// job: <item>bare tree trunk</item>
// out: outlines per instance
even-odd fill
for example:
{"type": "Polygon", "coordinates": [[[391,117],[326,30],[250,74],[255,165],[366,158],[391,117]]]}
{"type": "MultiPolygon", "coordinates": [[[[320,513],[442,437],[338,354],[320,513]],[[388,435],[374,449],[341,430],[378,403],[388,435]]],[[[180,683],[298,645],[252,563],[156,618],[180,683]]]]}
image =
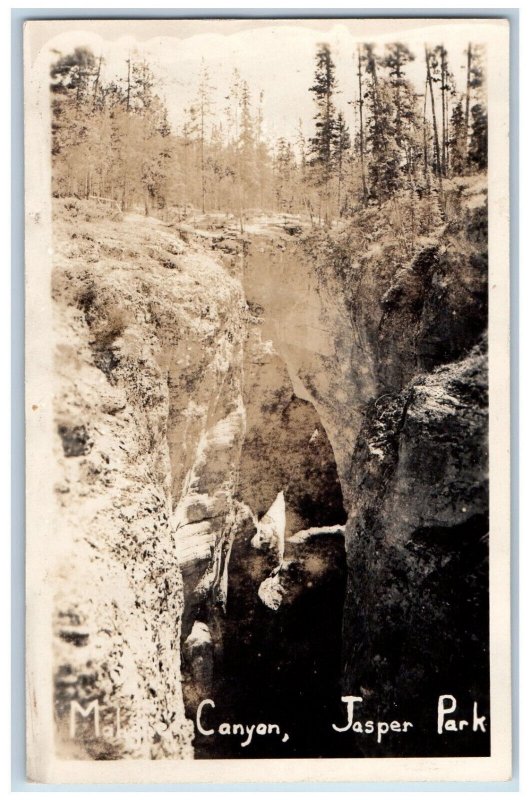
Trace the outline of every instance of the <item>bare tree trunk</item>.
{"type": "Polygon", "coordinates": [[[435,103],[432,82],[432,77],[430,67],[430,59],[431,57],[429,51],[425,48],[426,65],[427,73],[427,78],[431,100],[431,106],[433,129],[435,150],[436,166],[436,170],[439,182],[440,202],[443,200],[442,177],[440,154],[440,148],[436,115],[435,103]]]}
{"type": "Polygon", "coordinates": [[[312,205],[310,200],[307,197],[303,199],[303,203],[306,207],[309,215],[310,220],[311,228],[315,228],[313,213],[312,205]]]}
{"type": "Polygon", "coordinates": [[[445,158],[446,170],[446,175],[449,175],[451,167],[450,162],[450,156],[451,156],[449,140],[449,87],[447,87],[445,95],[445,118],[446,122],[445,145],[446,154],[445,158]]]}
{"type": "Polygon", "coordinates": [[[202,205],[202,213],[205,213],[205,197],[206,193],[205,180],[205,159],[204,154],[205,150],[204,145],[204,100],[201,104],[201,135],[200,148],[201,170],[201,183],[202,205]]]}
{"type": "Polygon", "coordinates": [[[130,109],[131,80],[131,61],[130,56],[127,60],[128,71],[127,74],[127,83],[126,104],[126,109],[128,113],[130,109]]]}
{"type": "Polygon", "coordinates": [[[100,77],[101,73],[102,57],[101,54],[98,61],[98,67],[94,84],[93,95],[93,107],[95,107],[97,100],[97,93],[99,85],[100,77]]]}
{"type": "Polygon", "coordinates": [[[80,65],[78,71],[78,81],[76,89],[76,106],[79,106],[81,98],[81,91],[82,81],[85,74],[80,65]]]}
{"type": "Polygon", "coordinates": [[[341,216],[341,199],[342,177],[342,153],[339,153],[338,174],[338,213],[339,219],[341,216]]]}
{"type": "Polygon", "coordinates": [[[441,86],[442,112],[442,136],[441,159],[441,165],[442,175],[446,176],[446,98],[446,63],[443,46],[442,45],[441,54],[441,86]]]}
{"type": "Polygon", "coordinates": [[[424,160],[424,177],[426,181],[428,177],[428,154],[427,131],[427,105],[428,83],[426,78],[425,87],[424,101],[423,116],[423,138],[424,160]]]}
{"type": "Polygon", "coordinates": [[[464,127],[465,135],[465,154],[467,160],[468,144],[469,120],[470,112],[471,77],[472,50],[471,43],[469,43],[467,50],[466,86],[465,115],[464,127]]]}
{"type": "Polygon", "coordinates": [[[366,203],[367,197],[367,192],[364,162],[364,138],[363,115],[363,108],[364,102],[362,88],[362,79],[361,62],[360,47],[358,47],[358,76],[359,98],[359,140],[360,152],[361,174],[363,194],[363,203],[366,203]]]}

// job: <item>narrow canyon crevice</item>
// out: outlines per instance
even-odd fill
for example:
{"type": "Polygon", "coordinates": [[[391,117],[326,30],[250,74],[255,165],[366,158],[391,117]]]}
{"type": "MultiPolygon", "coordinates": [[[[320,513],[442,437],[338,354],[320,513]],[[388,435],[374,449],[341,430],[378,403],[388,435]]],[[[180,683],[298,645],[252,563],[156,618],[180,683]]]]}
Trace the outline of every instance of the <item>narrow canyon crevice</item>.
{"type": "MultiPolygon", "coordinates": [[[[261,720],[289,731],[289,741],[278,747],[278,740],[255,737],[251,750],[253,757],[334,754],[337,738],[330,735],[328,744],[311,733],[313,723],[330,732],[340,693],[342,607],[344,603],[346,569],[343,533],[333,530],[347,519],[334,451],[314,404],[296,394],[289,369],[279,350],[268,308],[254,296],[247,300],[249,308],[243,360],[243,403],[246,421],[235,500],[242,511],[230,549],[224,602],[215,604],[207,597],[194,605],[194,627],[185,624],[184,667],[185,700],[189,716],[194,719],[200,700],[214,698],[216,719],[233,723],[261,720]],[[257,550],[252,543],[257,519],[265,514],[279,492],[284,492],[286,509],[285,548],[281,559],[276,548],[257,550]],[[278,568],[283,595],[278,610],[268,608],[259,596],[260,585],[278,568]],[[289,541],[296,532],[315,527],[321,532],[302,541],[289,541]]],[[[194,743],[196,757],[241,757],[241,739],[227,736],[220,743],[198,733],[194,743]]],[[[252,270],[252,248],[245,248],[244,271],[252,270]]],[[[269,240],[271,249],[284,239],[281,232],[269,240]]]]}
{"type": "MultiPolygon", "coordinates": [[[[297,398],[311,403],[329,439],[341,484],[342,504],[347,510],[345,566],[327,573],[339,597],[346,585],[345,602],[327,600],[341,626],[332,645],[315,621],[313,652],[325,647],[331,661],[313,668],[324,680],[318,689],[297,665],[298,680],[282,682],[280,706],[292,707],[293,697],[305,697],[303,686],[310,686],[314,699],[306,716],[299,705],[294,716],[304,722],[297,734],[298,754],[311,754],[311,714],[317,722],[320,751],[354,755],[354,746],[330,733],[330,717],[339,718],[340,692],[364,696],[364,714],[371,718],[406,715],[408,709],[416,708],[414,725],[405,742],[390,738],[382,743],[367,737],[356,744],[363,755],[399,752],[480,755],[488,752],[490,736],[468,737],[464,743],[437,737],[433,721],[439,693],[456,693],[467,714],[475,701],[486,715],[489,710],[488,614],[487,367],[485,338],[487,270],[484,191],[482,186],[469,186],[455,196],[456,217],[433,233],[409,261],[396,260],[396,249],[374,246],[356,262],[354,243],[346,237],[296,239],[258,228],[248,234],[242,282],[268,350],[281,356],[297,398]],[[326,671],[336,655],[341,667],[326,671]]],[[[254,683],[237,671],[237,655],[220,671],[241,677],[236,694],[248,701],[240,686],[246,682],[265,707],[277,707],[265,690],[274,674],[266,652],[271,652],[272,665],[282,671],[282,656],[269,645],[283,635],[274,630],[256,638],[253,671],[261,678],[254,683]]],[[[236,598],[238,564],[257,560],[257,574],[239,594],[247,599],[268,571],[255,555],[244,551],[242,536],[233,550],[234,594],[236,598]]],[[[244,621],[255,618],[247,600],[238,612],[235,598],[231,610],[237,619],[234,653],[242,652],[244,621]]],[[[322,536],[320,556],[329,567],[342,549],[342,539],[322,536]]],[[[258,605],[258,631],[266,630],[267,610],[258,605]]],[[[263,468],[270,468],[260,436],[256,450],[264,453],[263,468]]],[[[271,487],[262,509],[272,500],[279,484],[271,487]]],[[[296,616],[301,629],[304,612],[298,609],[296,616]]],[[[298,582],[286,574],[285,585],[298,582]]],[[[247,460],[245,474],[253,474],[247,460]]],[[[297,640],[296,652],[305,652],[297,640]]],[[[303,597],[310,606],[310,592],[303,597]]]]}

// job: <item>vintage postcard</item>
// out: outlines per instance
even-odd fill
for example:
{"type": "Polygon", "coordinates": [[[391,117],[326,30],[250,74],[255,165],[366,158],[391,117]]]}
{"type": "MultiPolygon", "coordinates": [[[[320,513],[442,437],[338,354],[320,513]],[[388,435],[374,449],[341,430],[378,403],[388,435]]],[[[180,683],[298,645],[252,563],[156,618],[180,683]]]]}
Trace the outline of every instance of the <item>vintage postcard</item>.
{"type": "Polygon", "coordinates": [[[509,23],[501,19],[360,19],[280,20],[65,20],[25,23],[27,553],[27,777],[39,783],[102,783],[408,780],[509,780],[511,772],[509,434],[509,23]]]}

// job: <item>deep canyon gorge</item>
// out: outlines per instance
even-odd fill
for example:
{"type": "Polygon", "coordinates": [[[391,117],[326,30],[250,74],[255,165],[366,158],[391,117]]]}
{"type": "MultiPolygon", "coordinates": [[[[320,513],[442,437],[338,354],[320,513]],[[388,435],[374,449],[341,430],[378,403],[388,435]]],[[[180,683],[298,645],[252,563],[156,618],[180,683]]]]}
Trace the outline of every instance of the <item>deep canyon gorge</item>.
{"type": "Polygon", "coordinates": [[[457,694],[466,710],[476,701],[488,709],[489,679],[488,607],[487,214],[485,178],[454,179],[442,214],[423,205],[415,243],[401,241],[396,207],[365,208],[357,217],[325,231],[293,217],[250,215],[241,234],[235,220],[212,214],[183,221],[117,213],[83,200],[60,200],[55,205],[53,291],[56,331],[56,454],[62,472],[55,486],[57,498],[55,644],[55,699],[58,752],[75,757],[198,758],[488,754],[489,736],[452,739],[436,733],[436,698],[443,693],[457,694]],[[344,695],[362,695],[367,718],[414,719],[407,736],[355,737],[335,732],[344,695]],[[216,701],[208,721],[274,723],[290,737],[255,736],[244,751],[237,736],[203,736],[195,730],[196,709],[206,697],[216,701]],[[258,548],[252,544],[257,524],[281,491],[286,503],[286,542],[258,548]],[[83,707],[97,699],[104,735],[95,736],[92,718],[79,716],[79,738],[68,736],[72,701],[83,707]],[[278,592],[278,607],[268,608],[257,592],[272,575],[278,592]]]}

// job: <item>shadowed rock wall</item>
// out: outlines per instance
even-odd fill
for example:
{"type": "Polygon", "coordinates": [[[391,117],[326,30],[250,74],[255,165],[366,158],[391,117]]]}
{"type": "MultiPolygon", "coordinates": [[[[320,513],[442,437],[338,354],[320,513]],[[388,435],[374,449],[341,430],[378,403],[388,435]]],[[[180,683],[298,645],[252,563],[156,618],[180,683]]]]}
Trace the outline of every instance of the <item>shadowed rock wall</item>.
{"type": "Polygon", "coordinates": [[[287,366],[296,395],[312,403],[327,432],[336,460],[349,519],[346,529],[348,573],[343,625],[343,691],[364,695],[366,716],[394,714],[397,707],[408,710],[418,723],[408,739],[393,737],[382,747],[373,747],[368,738],[363,746],[367,755],[400,753],[409,746],[412,755],[459,752],[477,755],[489,753],[489,734],[454,738],[436,735],[436,704],[439,693],[459,694],[464,712],[470,713],[473,698],[488,713],[489,671],[488,615],[487,364],[487,207],[484,181],[479,178],[459,181],[447,187],[446,218],[425,205],[415,246],[408,249],[392,226],[392,209],[369,207],[331,233],[311,232],[295,242],[286,235],[280,243],[257,238],[250,247],[245,283],[246,294],[263,309],[264,329],[287,366]]]}

